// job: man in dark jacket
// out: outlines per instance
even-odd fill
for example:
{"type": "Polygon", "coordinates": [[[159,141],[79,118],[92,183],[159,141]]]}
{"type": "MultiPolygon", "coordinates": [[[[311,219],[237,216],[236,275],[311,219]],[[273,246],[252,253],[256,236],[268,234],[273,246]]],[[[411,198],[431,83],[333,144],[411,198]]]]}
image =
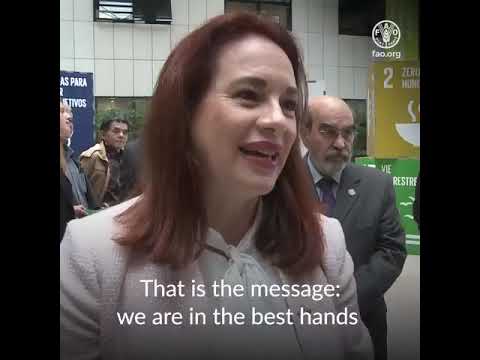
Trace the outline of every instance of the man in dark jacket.
{"type": "Polygon", "coordinates": [[[309,100],[309,113],[300,127],[303,142],[309,151],[305,157],[305,165],[312,179],[312,193],[326,206],[326,215],[339,219],[344,231],[347,249],[351,255],[355,266],[355,275],[360,313],[362,319],[370,333],[375,351],[375,360],[387,360],[387,319],[384,295],[401,273],[406,257],[405,234],[396,205],[392,177],[378,170],[350,163],[355,133],[355,126],[352,112],[343,100],[328,96],[320,96],[309,100]]]}
{"type": "Polygon", "coordinates": [[[123,162],[120,171],[120,180],[122,188],[119,196],[122,202],[132,197],[138,195],[138,180],[142,162],[142,149],[143,143],[140,137],[138,137],[127,144],[123,158],[123,162]]]}

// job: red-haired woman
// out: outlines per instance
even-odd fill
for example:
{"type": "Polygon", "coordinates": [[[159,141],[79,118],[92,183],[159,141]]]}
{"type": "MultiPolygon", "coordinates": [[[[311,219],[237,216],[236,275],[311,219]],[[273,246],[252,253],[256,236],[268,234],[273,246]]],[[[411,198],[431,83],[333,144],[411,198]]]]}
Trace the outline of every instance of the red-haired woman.
{"type": "Polygon", "coordinates": [[[343,232],[338,221],[321,215],[317,211],[300,153],[297,132],[298,121],[305,113],[307,87],[300,53],[290,34],[279,26],[250,14],[231,14],[215,17],[183,39],[169,56],[158,79],[144,133],[143,190],[139,197],[83,219],[70,222],[61,245],[61,354],[64,359],[314,359],[367,359],[372,357],[370,337],[359,317],[352,261],[345,247],[343,232]],[[318,289],[329,284],[335,285],[335,296],[320,296],[318,289]],[[260,321],[266,313],[275,313],[275,320],[260,321]],[[267,293],[252,293],[254,286],[262,286],[267,293]],[[224,313],[239,314],[233,319],[224,313]]]}

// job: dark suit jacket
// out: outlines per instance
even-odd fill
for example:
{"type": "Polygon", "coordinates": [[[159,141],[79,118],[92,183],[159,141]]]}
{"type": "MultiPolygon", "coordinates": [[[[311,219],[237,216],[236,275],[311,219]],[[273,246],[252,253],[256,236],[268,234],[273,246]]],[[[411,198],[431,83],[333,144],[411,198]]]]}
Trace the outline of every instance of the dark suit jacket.
{"type": "MultiPolygon", "coordinates": [[[[336,195],[336,205],[331,216],[340,221],[344,230],[347,248],[353,259],[357,284],[358,300],[362,319],[367,319],[371,316],[378,317],[386,317],[386,305],[383,295],[391,286],[400,274],[406,258],[405,233],[400,221],[400,216],[396,205],[392,177],[376,169],[357,165],[349,163],[344,169],[336,195]]],[[[318,197],[317,192],[313,189],[316,197],[318,197]]]]}
{"type": "Polygon", "coordinates": [[[125,201],[134,196],[137,195],[136,188],[137,183],[140,171],[141,164],[142,158],[142,149],[143,143],[140,137],[128,143],[125,150],[123,156],[122,163],[120,171],[120,183],[122,184],[122,188],[119,196],[121,201],[125,201]]]}

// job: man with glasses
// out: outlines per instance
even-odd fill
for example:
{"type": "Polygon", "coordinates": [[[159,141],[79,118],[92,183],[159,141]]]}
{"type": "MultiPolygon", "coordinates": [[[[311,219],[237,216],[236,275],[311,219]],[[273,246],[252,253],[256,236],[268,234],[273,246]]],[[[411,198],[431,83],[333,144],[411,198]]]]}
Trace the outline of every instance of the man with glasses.
{"type": "Polygon", "coordinates": [[[346,103],[341,99],[329,96],[321,96],[310,99],[308,115],[300,126],[301,137],[308,151],[305,157],[305,163],[313,182],[314,194],[321,202],[327,215],[336,218],[341,222],[345,235],[346,245],[354,261],[359,306],[362,319],[370,333],[375,350],[375,360],[387,359],[387,330],[386,307],[384,295],[401,273],[406,257],[405,234],[396,205],[392,177],[376,169],[357,165],[350,163],[355,135],[355,126],[352,112],[346,103]]]}

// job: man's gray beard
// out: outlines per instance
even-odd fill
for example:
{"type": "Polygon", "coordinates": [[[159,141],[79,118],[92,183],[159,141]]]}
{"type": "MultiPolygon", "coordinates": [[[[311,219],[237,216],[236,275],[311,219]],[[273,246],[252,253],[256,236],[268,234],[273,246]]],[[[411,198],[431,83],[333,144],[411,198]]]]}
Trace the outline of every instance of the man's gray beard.
{"type": "Polygon", "coordinates": [[[335,161],[327,160],[323,163],[321,168],[323,175],[333,177],[344,169],[347,163],[351,161],[351,154],[346,161],[335,161]]]}
{"type": "Polygon", "coordinates": [[[345,164],[345,162],[341,161],[343,162],[327,162],[323,164],[322,171],[323,175],[330,176],[328,177],[333,177],[344,168],[345,164]]]}

